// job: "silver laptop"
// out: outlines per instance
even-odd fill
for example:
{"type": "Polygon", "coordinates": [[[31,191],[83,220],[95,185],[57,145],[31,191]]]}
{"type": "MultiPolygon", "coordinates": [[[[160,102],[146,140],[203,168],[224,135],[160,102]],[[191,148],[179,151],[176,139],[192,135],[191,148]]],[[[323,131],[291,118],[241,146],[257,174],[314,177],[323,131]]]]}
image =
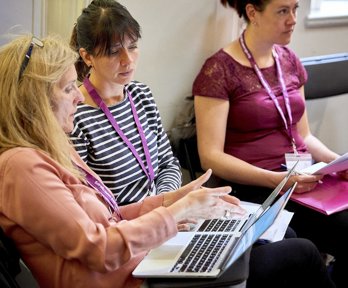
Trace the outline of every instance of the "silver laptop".
{"type": "Polygon", "coordinates": [[[245,217],[238,216],[227,219],[218,219],[200,220],[192,229],[192,231],[201,232],[223,232],[240,233],[248,229],[262,214],[274,201],[287,182],[290,177],[293,173],[298,162],[296,162],[294,166],[290,169],[287,174],[283,179],[267,198],[254,213],[245,215],[245,217]]]}
{"type": "MultiPolygon", "coordinates": [[[[258,213],[258,217],[249,217],[245,224],[247,228],[243,228],[238,232],[200,232],[196,231],[192,232],[180,232],[174,237],[155,249],[151,250],[139,264],[133,272],[133,277],[148,278],[217,278],[234,263],[238,260],[240,256],[256,242],[259,238],[273,223],[288,201],[296,185],[296,183],[286,192],[272,205],[262,208],[258,213]]],[[[291,170],[275,190],[280,191],[279,187],[283,187],[290,176],[293,170],[291,170]]]]}

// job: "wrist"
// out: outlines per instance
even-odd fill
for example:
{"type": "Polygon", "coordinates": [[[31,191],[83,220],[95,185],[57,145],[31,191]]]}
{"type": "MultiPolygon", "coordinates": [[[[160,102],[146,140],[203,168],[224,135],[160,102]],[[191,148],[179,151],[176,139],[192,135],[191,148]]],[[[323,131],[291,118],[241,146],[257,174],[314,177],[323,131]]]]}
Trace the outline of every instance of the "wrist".
{"type": "Polygon", "coordinates": [[[179,203],[182,201],[179,201],[167,207],[166,207],[169,212],[175,220],[177,223],[185,219],[185,207],[182,207],[182,203],[179,203]]]}
{"type": "Polygon", "coordinates": [[[165,192],[161,193],[163,194],[163,199],[162,206],[167,207],[171,206],[176,200],[175,199],[175,193],[177,192],[173,191],[169,191],[171,192],[165,192]]]}
{"type": "Polygon", "coordinates": [[[269,179],[269,188],[273,188],[277,187],[280,182],[281,182],[284,177],[286,173],[287,172],[279,172],[269,171],[270,174],[266,176],[267,178],[265,179],[269,179]]]}

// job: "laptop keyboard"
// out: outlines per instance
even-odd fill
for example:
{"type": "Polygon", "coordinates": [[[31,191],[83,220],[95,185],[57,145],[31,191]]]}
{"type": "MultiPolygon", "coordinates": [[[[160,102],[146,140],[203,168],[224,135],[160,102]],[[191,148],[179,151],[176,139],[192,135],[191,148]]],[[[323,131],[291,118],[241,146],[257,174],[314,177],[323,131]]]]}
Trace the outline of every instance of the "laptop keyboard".
{"type": "Polygon", "coordinates": [[[233,235],[224,234],[210,235],[206,234],[200,235],[198,234],[193,237],[191,241],[170,272],[210,272],[216,263],[219,257],[226,247],[233,235]]]}
{"type": "Polygon", "coordinates": [[[199,226],[198,232],[230,232],[234,231],[241,221],[240,219],[236,220],[236,219],[227,220],[223,219],[212,219],[210,220],[205,220],[200,227],[199,226]]]}

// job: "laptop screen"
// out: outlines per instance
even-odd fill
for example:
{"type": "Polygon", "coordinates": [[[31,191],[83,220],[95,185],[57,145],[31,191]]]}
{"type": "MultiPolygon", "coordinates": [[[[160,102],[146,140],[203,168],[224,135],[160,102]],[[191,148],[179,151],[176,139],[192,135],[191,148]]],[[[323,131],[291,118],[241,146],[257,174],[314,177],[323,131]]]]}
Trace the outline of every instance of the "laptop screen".
{"type": "Polygon", "coordinates": [[[262,204],[251,216],[248,220],[248,221],[243,228],[243,231],[245,231],[261,216],[264,211],[268,209],[285,185],[290,177],[294,172],[296,170],[294,170],[297,165],[298,161],[297,161],[294,166],[290,169],[289,169],[287,174],[286,175],[273,191],[262,204]]]}
{"type": "Polygon", "coordinates": [[[296,186],[297,182],[295,182],[285,193],[256,220],[248,229],[243,232],[238,241],[230,253],[231,257],[228,257],[223,269],[224,270],[231,265],[252,245],[257,241],[260,237],[273,223],[280,212],[285,206],[291,195],[296,186]]]}

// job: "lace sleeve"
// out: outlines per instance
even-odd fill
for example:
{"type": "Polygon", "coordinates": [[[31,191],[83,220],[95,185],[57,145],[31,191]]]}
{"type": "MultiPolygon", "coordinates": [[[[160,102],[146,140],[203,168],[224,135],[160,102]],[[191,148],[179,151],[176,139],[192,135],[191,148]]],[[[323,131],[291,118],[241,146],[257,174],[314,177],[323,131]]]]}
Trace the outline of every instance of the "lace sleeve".
{"type": "Polygon", "coordinates": [[[199,73],[196,78],[193,84],[193,95],[197,95],[218,98],[224,99],[228,99],[228,92],[226,80],[227,79],[226,72],[227,71],[221,55],[222,51],[219,51],[214,55],[208,59],[207,59],[199,73]]]}

